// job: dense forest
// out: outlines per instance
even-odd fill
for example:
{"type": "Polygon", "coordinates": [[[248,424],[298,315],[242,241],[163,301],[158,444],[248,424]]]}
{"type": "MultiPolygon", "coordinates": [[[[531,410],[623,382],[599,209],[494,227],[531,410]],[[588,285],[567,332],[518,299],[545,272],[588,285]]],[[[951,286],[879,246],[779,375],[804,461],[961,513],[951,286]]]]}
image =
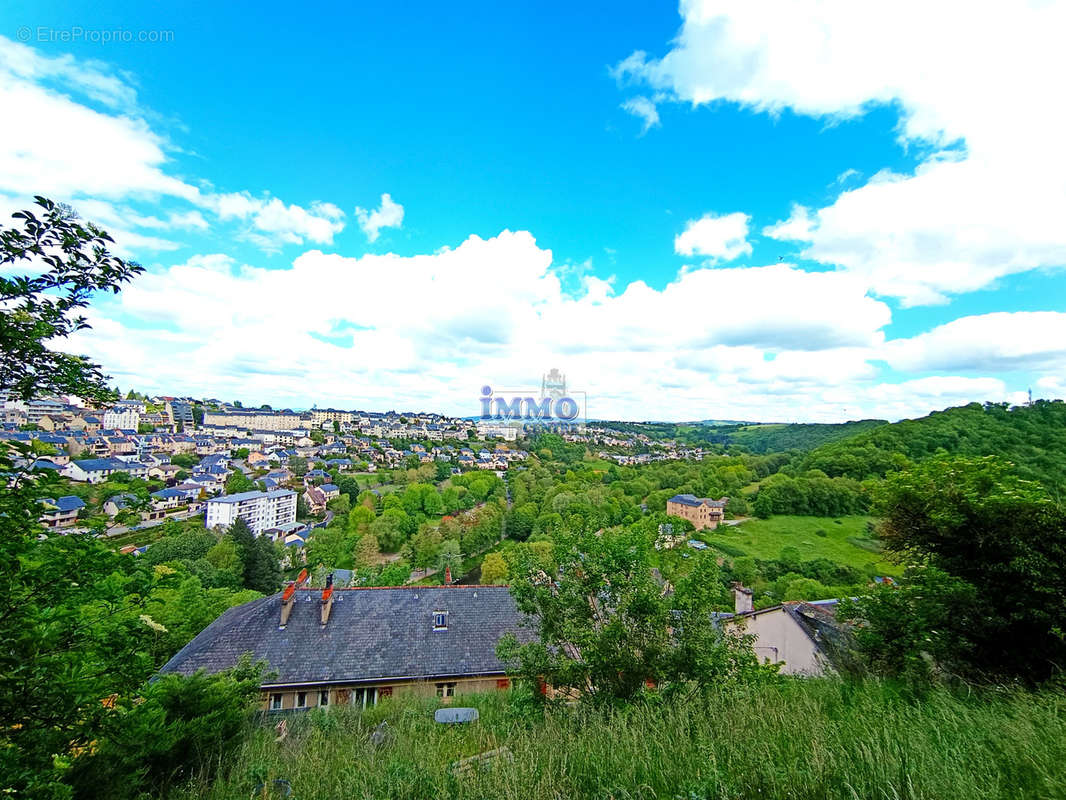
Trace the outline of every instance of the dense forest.
{"type": "Polygon", "coordinates": [[[998,456],[1012,463],[1021,477],[1040,481],[1059,496],[1066,487],[1066,402],[1037,400],[1031,406],[1009,407],[1005,404],[972,404],[933,413],[925,417],[884,425],[843,440],[822,445],[807,456],[802,465],[803,469],[819,470],[831,477],[841,476],[861,480],[871,477],[880,477],[903,468],[908,462],[919,462],[939,454],[967,456],[998,456]]]}
{"type": "Polygon", "coordinates": [[[883,420],[870,419],[836,424],[811,423],[720,426],[708,429],[706,441],[728,445],[739,445],[754,453],[765,453],[791,450],[810,451],[824,444],[850,438],[858,434],[888,424],[883,420]]]}

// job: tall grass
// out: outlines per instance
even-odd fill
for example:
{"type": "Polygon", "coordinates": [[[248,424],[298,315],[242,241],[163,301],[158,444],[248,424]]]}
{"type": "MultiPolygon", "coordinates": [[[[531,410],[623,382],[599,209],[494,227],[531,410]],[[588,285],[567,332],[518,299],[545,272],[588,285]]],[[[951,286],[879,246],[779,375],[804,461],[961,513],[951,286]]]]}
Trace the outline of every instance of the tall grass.
{"type": "Polygon", "coordinates": [[[855,685],[833,680],[787,681],[748,687],[682,703],[649,700],[614,712],[580,708],[531,713],[517,692],[463,699],[481,710],[480,722],[460,727],[436,725],[429,701],[395,700],[361,714],[338,710],[288,719],[290,736],[279,744],[271,727],[253,727],[213,784],[194,779],[175,796],[183,798],[250,798],[254,785],[265,778],[290,780],[296,798],[546,798],[818,798],[884,798],[1066,798],[1066,694],[998,690],[965,697],[937,689],[921,700],[904,699],[885,683],[855,685]],[[505,745],[515,758],[456,778],[447,767],[455,760],[505,745]],[[389,739],[380,747],[370,743],[369,732],[383,718],[389,724],[389,739]]]}

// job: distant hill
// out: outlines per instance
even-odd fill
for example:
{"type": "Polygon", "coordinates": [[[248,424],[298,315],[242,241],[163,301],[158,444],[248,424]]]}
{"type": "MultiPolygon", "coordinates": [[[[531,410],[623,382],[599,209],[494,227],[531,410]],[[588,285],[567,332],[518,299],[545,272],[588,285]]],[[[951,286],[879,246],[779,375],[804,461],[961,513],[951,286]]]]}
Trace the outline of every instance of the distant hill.
{"type": "Polygon", "coordinates": [[[742,446],[754,453],[765,453],[791,450],[810,451],[827,443],[845,439],[887,424],[884,420],[869,419],[835,424],[806,423],[788,424],[741,424],[733,426],[717,425],[708,437],[709,441],[742,446]]]}
{"type": "Polygon", "coordinates": [[[971,404],[933,413],[925,417],[882,425],[840,441],[832,441],[822,445],[809,454],[804,464],[805,468],[822,470],[830,476],[846,476],[858,479],[881,475],[898,468],[902,460],[919,461],[941,453],[973,456],[998,455],[1012,462],[1023,477],[1040,481],[1055,491],[1066,492],[1066,402],[1040,400],[1028,406],[1010,408],[1005,404],[971,404]]]}

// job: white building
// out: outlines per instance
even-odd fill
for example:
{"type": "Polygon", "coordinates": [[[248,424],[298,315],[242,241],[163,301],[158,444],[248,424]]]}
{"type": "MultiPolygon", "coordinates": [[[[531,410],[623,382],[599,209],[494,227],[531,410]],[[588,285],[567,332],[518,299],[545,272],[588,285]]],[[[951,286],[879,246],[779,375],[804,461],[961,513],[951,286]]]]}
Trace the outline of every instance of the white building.
{"type": "Polygon", "coordinates": [[[206,505],[206,528],[211,529],[218,527],[227,527],[239,518],[244,520],[252,531],[257,536],[267,529],[294,522],[296,518],[297,495],[293,490],[282,489],[268,492],[252,491],[210,499],[206,505]]]}
{"type": "Polygon", "coordinates": [[[59,472],[62,476],[77,482],[99,483],[105,481],[115,472],[127,472],[131,477],[142,478],[148,478],[148,466],[135,461],[115,458],[101,458],[71,461],[59,472]]]}
{"type": "Polygon", "coordinates": [[[499,438],[508,441],[516,441],[518,433],[518,428],[514,425],[499,422],[487,421],[478,421],[476,425],[477,435],[479,439],[499,438]]]}
{"type": "Polygon", "coordinates": [[[104,429],[116,429],[137,431],[140,423],[140,414],[136,409],[129,406],[117,406],[110,409],[104,413],[102,421],[104,429]]]}

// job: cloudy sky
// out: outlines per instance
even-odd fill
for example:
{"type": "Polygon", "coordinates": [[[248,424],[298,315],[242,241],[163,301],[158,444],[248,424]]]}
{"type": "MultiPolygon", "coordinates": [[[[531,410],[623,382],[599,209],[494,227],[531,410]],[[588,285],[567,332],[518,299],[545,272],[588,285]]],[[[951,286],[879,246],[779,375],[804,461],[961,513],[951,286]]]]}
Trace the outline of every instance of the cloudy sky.
{"type": "Polygon", "coordinates": [[[579,11],[570,3],[403,4],[330,11],[266,2],[250,13],[234,4],[42,2],[0,13],[0,210],[5,218],[35,193],[65,201],[112,233],[119,252],[144,264],[148,272],[118,296],[94,303],[91,330],[68,345],[99,360],[121,388],[302,407],[417,408],[476,415],[480,387],[539,388],[541,373],[558,367],[598,418],[834,421],[874,416],[895,419],[967,402],[1066,396],[1066,159],[1063,155],[1066,3],[683,1],[679,8],[638,3],[579,11]]]}

